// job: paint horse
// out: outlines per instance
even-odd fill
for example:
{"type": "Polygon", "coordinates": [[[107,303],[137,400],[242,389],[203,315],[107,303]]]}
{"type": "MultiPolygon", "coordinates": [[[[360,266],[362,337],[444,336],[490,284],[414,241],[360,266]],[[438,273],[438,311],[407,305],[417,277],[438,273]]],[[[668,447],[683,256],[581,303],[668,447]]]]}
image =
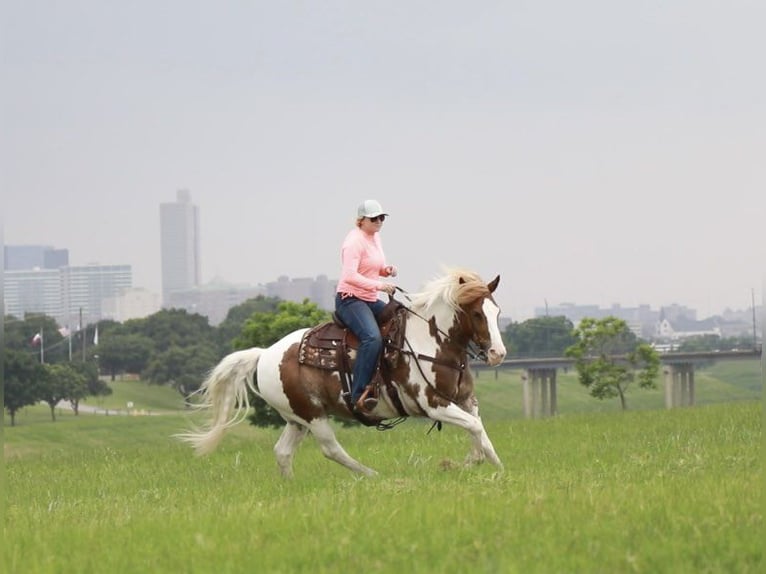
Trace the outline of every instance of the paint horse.
{"type": "MultiPolygon", "coordinates": [[[[474,389],[474,381],[468,365],[470,353],[492,366],[498,365],[506,355],[498,324],[500,310],[492,295],[499,282],[499,276],[486,285],[475,272],[452,268],[443,276],[428,283],[421,292],[411,296],[406,312],[401,346],[393,350],[384,336],[384,354],[389,358],[381,361],[378,401],[367,420],[368,424],[406,417],[426,417],[436,422],[452,424],[468,431],[472,441],[465,463],[474,464],[487,460],[502,469],[502,464],[483,426],[474,389]]],[[[202,406],[212,410],[212,420],[205,428],[176,436],[190,443],[198,454],[207,454],[214,450],[228,428],[244,419],[249,408],[249,389],[280,413],[287,423],[274,449],[280,471],[286,477],[292,476],[292,460],[299,444],[309,431],[318,442],[324,456],[358,473],[371,476],[377,473],[350,456],[338,442],[329,419],[330,415],[350,418],[354,416],[349,401],[343,399],[343,373],[305,364],[301,359],[301,346],[308,329],[301,329],[289,334],[268,348],[254,348],[230,353],[214,368],[199,390],[202,406]]],[[[348,355],[353,363],[353,348],[348,355]]]]}

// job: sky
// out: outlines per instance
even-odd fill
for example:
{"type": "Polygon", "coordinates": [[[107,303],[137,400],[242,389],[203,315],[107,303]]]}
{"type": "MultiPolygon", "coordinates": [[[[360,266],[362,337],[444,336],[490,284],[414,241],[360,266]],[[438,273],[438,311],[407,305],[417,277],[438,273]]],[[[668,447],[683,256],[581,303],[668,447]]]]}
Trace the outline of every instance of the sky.
{"type": "Polygon", "coordinates": [[[398,286],[414,293],[448,266],[475,270],[488,281],[501,275],[496,297],[504,315],[521,321],[541,307],[563,303],[630,306],[682,304],[697,309],[699,318],[760,303],[766,258],[766,79],[764,72],[766,4],[760,1],[652,0],[637,2],[544,0],[534,1],[246,1],[140,0],[133,2],[22,0],[0,3],[0,215],[6,245],[42,244],[69,249],[70,263],[131,264],[134,284],[160,293],[159,205],[187,188],[200,211],[202,280],[258,285],[286,277],[339,276],[341,240],[353,225],[358,203],[377,198],[390,215],[380,234],[388,261],[399,268],[398,286]]]}

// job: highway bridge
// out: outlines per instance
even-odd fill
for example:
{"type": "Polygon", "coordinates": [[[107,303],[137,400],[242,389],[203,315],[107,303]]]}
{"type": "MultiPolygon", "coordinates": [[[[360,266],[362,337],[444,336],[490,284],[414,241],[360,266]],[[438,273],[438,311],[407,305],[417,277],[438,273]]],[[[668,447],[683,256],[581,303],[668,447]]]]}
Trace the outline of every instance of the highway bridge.
{"type": "MultiPolygon", "coordinates": [[[[494,368],[482,363],[471,364],[472,368],[477,375],[486,370],[493,369],[499,370],[508,369],[521,370],[525,416],[529,418],[549,416],[557,413],[557,370],[574,368],[574,359],[567,357],[548,357],[546,358],[519,358],[509,359],[494,368]]],[[[752,349],[721,351],[687,352],[668,352],[659,354],[664,378],[666,408],[695,405],[695,390],[694,367],[720,360],[761,360],[762,349],[760,345],[752,349]]],[[[612,357],[617,361],[624,359],[623,355],[612,357]]]]}

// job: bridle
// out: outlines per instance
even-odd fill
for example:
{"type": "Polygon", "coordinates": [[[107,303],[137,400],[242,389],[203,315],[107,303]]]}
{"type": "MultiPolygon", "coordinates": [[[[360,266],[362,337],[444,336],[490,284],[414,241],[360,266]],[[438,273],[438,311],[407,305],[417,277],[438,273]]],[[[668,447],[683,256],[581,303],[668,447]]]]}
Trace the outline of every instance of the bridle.
{"type": "MultiPolygon", "coordinates": [[[[488,357],[486,349],[483,348],[482,345],[471,338],[466,347],[466,351],[471,359],[486,361],[488,357]]],[[[445,341],[451,341],[452,337],[441,329],[434,323],[414,311],[409,307],[402,305],[409,313],[417,317],[431,326],[443,337],[445,341]]],[[[407,292],[397,285],[394,290],[401,292],[408,301],[412,302],[407,292]]],[[[435,360],[424,355],[423,358],[435,360]]],[[[389,300],[394,300],[393,295],[391,295],[389,300]]],[[[460,369],[464,369],[465,365],[463,363],[460,369]]]]}
{"type": "MultiPolygon", "coordinates": [[[[415,365],[426,383],[432,390],[437,395],[450,402],[454,403],[457,395],[459,391],[463,375],[467,366],[465,361],[454,362],[441,359],[420,353],[415,353],[409,341],[405,335],[404,339],[407,349],[400,349],[403,353],[413,357],[415,365]],[[439,391],[435,384],[428,379],[420,361],[426,361],[458,371],[458,379],[455,389],[454,397],[450,397],[439,391]]],[[[478,359],[486,360],[487,353],[478,342],[471,338],[466,347],[466,353],[474,360],[478,359]],[[472,345],[479,350],[477,352],[471,347],[472,345]]],[[[409,314],[413,315],[426,323],[442,336],[445,342],[449,342],[454,339],[437,326],[434,321],[427,319],[407,306],[401,305],[406,309],[409,314]]],[[[406,291],[396,285],[395,289],[403,294],[406,299],[411,302],[411,300],[406,291]]],[[[390,295],[390,299],[393,300],[393,295],[390,295]]]]}

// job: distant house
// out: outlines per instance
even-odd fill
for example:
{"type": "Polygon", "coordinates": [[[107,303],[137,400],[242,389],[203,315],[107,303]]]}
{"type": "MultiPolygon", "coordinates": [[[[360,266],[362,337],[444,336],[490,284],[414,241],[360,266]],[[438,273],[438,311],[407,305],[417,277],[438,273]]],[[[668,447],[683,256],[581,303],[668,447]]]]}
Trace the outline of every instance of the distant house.
{"type": "Polygon", "coordinates": [[[660,318],[657,323],[655,334],[656,339],[674,341],[687,338],[711,335],[721,337],[721,329],[718,319],[714,317],[703,320],[688,319],[684,316],[677,317],[671,320],[661,314],[660,318]]]}

